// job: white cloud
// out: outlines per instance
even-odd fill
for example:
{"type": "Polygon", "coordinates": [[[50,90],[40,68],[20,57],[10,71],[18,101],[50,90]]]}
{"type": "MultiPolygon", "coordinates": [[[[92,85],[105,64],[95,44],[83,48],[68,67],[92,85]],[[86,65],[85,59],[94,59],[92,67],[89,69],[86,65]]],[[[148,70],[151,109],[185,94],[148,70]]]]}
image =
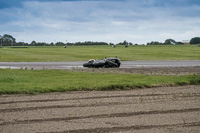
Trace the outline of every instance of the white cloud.
{"type": "Polygon", "coordinates": [[[169,6],[155,6],[155,0],[134,1],[129,0],[125,1],[88,1],[66,2],[46,2],[30,1],[24,2],[22,8],[13,8],[0,10],[0,16],[7,15],[7,19],[6,22],[0,25],[1,30],[0,34],[11,34],[19,41],[23,40],[30,43],[33,40],[50,42],[61,41],[65,42],[67,40],[71,42],[86,41],[101,41],[118,43],[126,40],[135,43],[145,43],[152,41],[159,41],[164,42],[165,39],[172,38],[178,41],[187,40],[193,37],[200,35],[200,18],[195,12],[200,10],[198,5],[193,5],[191,10],[190,6],[173,8],[169,6]],[[186,9],[190,9],[186,15],[184,15],[186,9]]]}

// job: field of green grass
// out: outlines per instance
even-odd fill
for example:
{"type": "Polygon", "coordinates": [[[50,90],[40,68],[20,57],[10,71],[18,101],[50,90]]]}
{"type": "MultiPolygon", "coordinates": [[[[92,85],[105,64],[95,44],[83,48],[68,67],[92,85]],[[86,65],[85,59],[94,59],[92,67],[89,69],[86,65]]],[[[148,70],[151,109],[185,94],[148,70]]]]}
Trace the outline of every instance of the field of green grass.
{"type": "Polygon", "coordinates": [[[48,92],[58,92],[84,90],[126,90],[130,89],[147,87],[167,85],[183,85],[187,84],[198,85],[200,84],[200,75],[195,75],[173,76],[164,76],[154,75],[132,74],[122,74],[102,73],[92,72],[88,73],[84,72],[69,71],[63,70],[26,70],[18,69],[20,70],[6,69],[0,69],[0,94],[34,94],[48,92]]]}
{"type": "Polygon", "coordinates": [[[126,60],[200,60],[200,49],[197,45],[185,46],[181,45],[183,46],[129,46],[128,48],[124,48],[124,46],[118,46],[115,48],[110,47],[112,46],[68,46],[67,48],[59,47],[40,47],[18,48],[0,48],[0,62],[42,62],[65,61],[85,61],[92,58],[93,59],[101,59],[105,57],[113,57],[118,56],[121,60],[125,61],[126,60]]]}
{"type": "MultiPolygon", "coordinates": [[[[167,85],[171,85],[200,84],[200,75],[186,75],[182,76],[174,75],[165,76],[157,75],[132,74],[108,73],[99,73],[97,72],[93,73],[72,71],[56,70],[22,70],[0,69],[0,94],[19,94],[17,93],[33,94],[47,92],[59,92],[77,90],[120,90],[147,87],[167,85]]],[[[101,59],[105,57],[113,57],[118,56],[122,61],[131,60],[200,60],[200,47],[194,45],[190,46],[129,46],[128,48],[124,48],[124,46],[117,46],[115,49],[110,46],[70,46],[66,48],[60,47],[40,47],[18,48],[12,48],[6,47],[0,48],[0,62],[36,62],[71,61],[85,61],[92,58],[95,59],[101,59]]]]}

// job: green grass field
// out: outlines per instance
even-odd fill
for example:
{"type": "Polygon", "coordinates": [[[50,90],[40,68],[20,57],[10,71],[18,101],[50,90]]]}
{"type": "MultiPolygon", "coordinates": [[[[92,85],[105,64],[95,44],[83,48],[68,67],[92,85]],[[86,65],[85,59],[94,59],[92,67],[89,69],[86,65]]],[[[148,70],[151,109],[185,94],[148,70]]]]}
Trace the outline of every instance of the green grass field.
{"type": "Polygon", "coordinates": [[[66,48],[60,47],[40,47],[18,48],[0,48],[0,62],[40,62],[45,61],[43,62],[62,61],[86,61],[89,59],[101,59],[105,57],[113,57],[118,56],[121,60],[125,61],[126,60],[200,60],[200,49],[197,45],[185,46],[181,45],[183,46],[129,46],[128,48],[124,48],[124,46],[118,46],[115,48],[110,47],[112,46],[70,46],[66,48]]]}
{"type": "MultiPolygon", "coordinates": [[[[97,73],[77,72],[73,71],[55,70],[22,70],[0,69],[0,94],[19,94],[17,93],[33,94],[47,92],[59,92],[77,90],[120,90],[147,87],[167,85],[171,85],[200,84],[200,75],[189,75],[181,76],[175,75],[171,76],[132,74],[97,73]]],[[[194,45],[192,46],[129,46],[128,48],[124,48],[124,46],[117,46],[115,49],[110,46],[70,46],[66,48],[60,47],[40,47],[18,48],[0,48],[0,62],[38,62],[45,61],[43,62],[60,61],[85,61],[92,58],[95,59],[101,59],[105,57],[111,57],[118,56],[122,60],[190,60],[200,60],[200,47],[194,45]]]]}
{"type": "Polygon", "coordinates": [[[98,72],[92,73],[80,72],[61,70],[26,70],[18,69],[20,70],[4,69],[0,69],[0,94],[34,94],[48,92],[58,92],[84,90],[126,90],[130,89],[147,87],[167,85],[178,85],[193,84],[200,85],[200,75],[171,76],[148,75],[138,74],[123,74],[101,73],[96,73],[98,72]]]}

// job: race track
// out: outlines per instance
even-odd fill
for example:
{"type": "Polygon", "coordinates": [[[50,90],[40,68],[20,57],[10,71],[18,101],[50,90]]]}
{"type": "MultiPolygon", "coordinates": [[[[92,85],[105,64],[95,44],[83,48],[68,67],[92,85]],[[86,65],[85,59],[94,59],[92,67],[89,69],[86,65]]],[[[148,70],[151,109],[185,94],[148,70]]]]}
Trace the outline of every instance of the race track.
{"type": "MultiPolygon", "coordinates": [[[[26,68],[32,69],[30,68],[37,69],[66,69],[79,68],[83,68],[82,64],[88,62],[86,61],[75,61],[71,62],[0,62],[0,68],[11,68],[18,69],[28,67],[26,68]]],[[[187,60],[183,61],[122,61],[120,68],[128,68],[145,67],[193,67],[200,66],[200,60],[187,60]]]]}

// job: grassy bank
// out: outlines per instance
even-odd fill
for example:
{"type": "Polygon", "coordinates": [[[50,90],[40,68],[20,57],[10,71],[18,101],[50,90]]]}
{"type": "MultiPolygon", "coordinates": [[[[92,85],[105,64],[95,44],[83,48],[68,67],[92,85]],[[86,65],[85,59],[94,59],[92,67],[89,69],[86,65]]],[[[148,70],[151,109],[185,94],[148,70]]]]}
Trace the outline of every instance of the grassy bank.
{"type": "Polygon", "coordinates": [[[199,47],[195,45],[187,46],[181,45],[183,46],[129,46],[128,48],[124,48],[124,46],[118,46],[115,48],[110,47],[112,46],[70,46],[66,48],[60,47],[40,47],[18,48],[1,48],[0,51],[0,62],[40,62],[45,61],[43,62],[62,61],[86,61],[89,59],[101,59],[105,57],[113,57],[117,56],[122,60],[200,60],[200,47],[199,47]]]}
{"type": "Polygon", "coordinates": [[[61,92],[65,91],[84,90],[121,90],[139,88],[146,87],[159,86],[164,84],[167,85],[175,85],[196,84],[200,84],[200,75],[175,76],[166,76],[148,75],[136,74],[138,75],[130,74],[122,74],[100,73],[90,73],[78,72],[59,70],[20,70],[4,69],[0,69],[0,94],[23,94],[21,93],[31,94],[49,92],[61,92]]]}

